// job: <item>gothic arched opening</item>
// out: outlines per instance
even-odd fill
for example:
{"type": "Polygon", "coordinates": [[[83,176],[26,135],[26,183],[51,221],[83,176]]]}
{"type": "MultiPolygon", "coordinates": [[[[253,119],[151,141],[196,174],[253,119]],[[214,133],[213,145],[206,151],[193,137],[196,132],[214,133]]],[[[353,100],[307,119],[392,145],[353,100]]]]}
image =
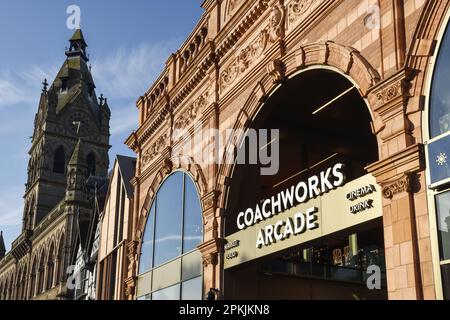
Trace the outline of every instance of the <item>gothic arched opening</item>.
{"type": "Polygon", "coordinates": [[[64,148],[61,145],[56,151],[54,155],[53,168],[53,172],[56,173],[63,174],[65,173],[66,161],[64,148]]]}
{"type": "MultiPolygon", "coordinates": [[[[263,164],[248,164],[256,147],[251,145],[252,138],[246,139],[238,148],[238,154],[245,155],[245,165],[240,161],[234,165],[231,182],[227,196],[224,225],[226,238],[239,241],[228,245],[241,247],[225,251],[225,261],[241,260],[245,262],[224,268],[224,291],[226,299],[318,299],[387,298],[385,275],[381,196],[378,185],[377,190],[377,210],[376,218],[336,230],[331,233],[320,233],[328,222],[324,210],[326,200],[328,208],[333,208],[330,200],[334,195],[352,191],[350,187],[360,182],[375,181],[364,168],[378,160],[378,144],[371,127],[372,118],[368,106],[355,85],[344,76],[329,69],[310,69],[288,80],[274,92],[262,106],[250,125],[249,132],[256,131],[258,152],[267,148],[271,161],[278,161],[276,174],[262,175],[263,164]],[[320,229],[319,236],[306,236],[295,242],[296,237],[286,231],[286,239],[277,238],[275,233],[288,230],[287,223],[296,219],[277,221],[277,217],[296,213],[308,203],[317,209],[316,222],[313,229],[320,229]],[[274,204],[277,195],[283,194],[279,203],[289,203],[286,191],[293,190],[305,181],[311,195],[306,202],[299,202],[292,196],[292,206],[276,213],[273,205],[271,215],[246,226],[241,224],[249,217],[258,217],[257,211],[262,208],[268,199],[274,204]],[[370,258],[380,267],[381,290],[369,291],[366,286],[368,263],[370,258]],[[346,181],[335,188],[331,184],[322,183],[335,172],[329,170],[337,164],[342,164],[342,180],[346,181]],[[279,130],[279,134],[272,133],[262,141],[258,135],[261,129],[279,130]],[[242,257],[253,249],[254,258],[242,257]],[[253,236],[263,242],[252,243],[253,236]],[[274,221],[272,225],[267,226],[266,221],[274,221]]],[[[341,203],[336,203],[336,209],[350,220],[365,213],[350,212],[352,203],[344,195],[341,203]]]]}
{"type": "Polygon", "coordinates": [[[86,159],[86,161],[88,169],[88,176],[95,176],[96,174],[96,158],[93,152],[89,153],[86,159]]]}

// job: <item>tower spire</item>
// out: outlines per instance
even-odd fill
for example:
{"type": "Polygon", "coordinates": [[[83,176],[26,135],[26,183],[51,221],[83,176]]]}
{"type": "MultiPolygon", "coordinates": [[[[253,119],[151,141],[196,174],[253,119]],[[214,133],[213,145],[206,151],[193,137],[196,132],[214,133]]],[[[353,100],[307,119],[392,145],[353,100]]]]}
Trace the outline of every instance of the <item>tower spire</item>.
{"type": "Polygon", "coordinates": [[[69,49],[66,52],[66,56],[71,57],[76,56],[80,56],[87,62],[89,61],[88,54],[87,56],[86,49],[88,46],[84,38],[84,37],[83,33],[81,29],[76,29],[74,33],[70,39],[69,38],[70,45],[69,49]]]}
{"type": "Polygon", "coordinates": [[[6,252],[5,244],[4,242],[3,235],[3,231],[0,231],[0,260],[5,256],[6,252]]]}

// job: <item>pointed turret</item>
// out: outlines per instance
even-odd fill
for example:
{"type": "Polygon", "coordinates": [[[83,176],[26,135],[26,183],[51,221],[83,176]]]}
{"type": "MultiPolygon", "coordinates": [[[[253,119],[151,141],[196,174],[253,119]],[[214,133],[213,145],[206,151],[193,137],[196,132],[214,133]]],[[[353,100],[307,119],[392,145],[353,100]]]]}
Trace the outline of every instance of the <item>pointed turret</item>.
{"type": "Polygon", "coordinates": [[[66,200],[81,201],[86,201],[86,184],[88,169],[86,162],[81,139],[79,139],[68,164],[67,170],[68,174],[67,179],[67,183],[66,200]]]}
{"type": "Polygon", "coordinates": [[[84,38],[84,36],[81,29],[76,29],[76,30],[72,37],[70,38],[69,43],[70,41],[70,46],[68,51],[66,51],[66,55],[69,57],[77,56],[81,56],[86,62],[89,61],[89,60],[86,53],[86,49],[88,46],[84,38]]]}
{"type": "MultiPolygon", "coordinates": [[[[86,166],[85,163],[81,147],[82,143],[81,139],[79,139],[75,147],[74,151],[68,164],[70,168],[71,166],[76,167],[79,165],[86,166]]],[[[77,123],[79,124],[73,124],[76,125],[81,125],[81,123],[77,123]]]]}
{"type": "Polygon", "coordinates": [[[6,251],[5,245],[3,237],[3,231],[0,231],[0,260],[5,257],[6,251]]]}

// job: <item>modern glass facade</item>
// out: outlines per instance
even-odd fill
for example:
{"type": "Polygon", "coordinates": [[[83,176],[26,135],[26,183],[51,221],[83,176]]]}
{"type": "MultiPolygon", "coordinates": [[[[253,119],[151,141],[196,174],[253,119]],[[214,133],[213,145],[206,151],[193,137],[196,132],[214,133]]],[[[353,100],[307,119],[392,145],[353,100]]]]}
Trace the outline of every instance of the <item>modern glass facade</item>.
{"type": "Polygon", "coordinates": [[[198,255],[197,247],[203,240],[203,234],[202,211],[197,190],[190,176],[183,172],[179,171],[172,174],[164,181],[156,195],[148,215],[142,245],[139,266],[139,275],[144,277],[151,278],[151,285],[141,285],[140,290],[148,293],[138,299],[167,300],[200,300],[202,296],[202,281],[201,260],[198,255]],[[164,282],[158,285],[156,277],[164,275],[164,269],[171,273],[172,282],[164,282]]]}

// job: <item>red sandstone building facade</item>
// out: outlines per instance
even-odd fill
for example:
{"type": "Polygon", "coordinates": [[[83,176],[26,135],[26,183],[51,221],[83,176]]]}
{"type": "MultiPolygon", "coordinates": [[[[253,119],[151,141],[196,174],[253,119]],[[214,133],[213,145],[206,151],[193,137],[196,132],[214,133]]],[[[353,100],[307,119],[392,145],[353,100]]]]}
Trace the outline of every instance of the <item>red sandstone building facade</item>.
{"type": "Polygon", "coordinates": [[[434,158],[433,142],[447,136],[445,94],[440,91],[447,77],[438,71],[448,65],[447,28],[450,15],[450,0],[248,0],[207,1],[203,2],[204,14],[181,48],[169,58],[161,76],[138,101],[139,127],[125,143],[137,153],[133,216],[129,223],[133,232],[127,244],[128,273],[126,281],[126,299],[201,298],[212,288],[217,288],[218,298],[285,298],[292,299],[339,298],[440,299],[449,298],[448,238],[444,232],[446,176],[435,178],[432,167],[446,167],[445,145],[434,158]],[[316,225],[299,237],[291,235],[288,240],[254,248],[250,235],[257,222],[239,231],[235,224],[241,212],[316,174],[338,163],[345,164],[348,186],[311,197],[311,201],[319,201],[316,225]],[[247,166],[224,160],[234,156],[226,151],[240,149],[243,135],[235,134],[221,145],[215,131],[222,134],[231,129],[243,132],[251,128],[279,129],[280,168],[274,176],[258,175],[254,165],[247,166]],[[366,214],[357,210],[347,225],[327,227],[328,220],[338,216],[350,206],[334,201],[335,197],[355,192],[372,185],[366,214]],[[366,289],[364,273],[375,256],[382,271],[382,289],[375,292],[366,289]],[[176,250],[165,257],[159,245],[170,238],[176,250]],[[186,140],[199,132],[208,132],[199,143],[190,143],[186,150],[186,140]],[[179,203],[179,219],[162,210],[179,203]],[[176,231],[171,232],[161,217],[170,218],[176,231]],[[215,161],[195,161],[207,155],[215,161]],[[355,270],[362,273],[362,279],[355,280],[355,270]],[[192,198],[192,184],[199,196],[192,198]],[[194,226],[200,220],[201,230],[194,226]]]}

